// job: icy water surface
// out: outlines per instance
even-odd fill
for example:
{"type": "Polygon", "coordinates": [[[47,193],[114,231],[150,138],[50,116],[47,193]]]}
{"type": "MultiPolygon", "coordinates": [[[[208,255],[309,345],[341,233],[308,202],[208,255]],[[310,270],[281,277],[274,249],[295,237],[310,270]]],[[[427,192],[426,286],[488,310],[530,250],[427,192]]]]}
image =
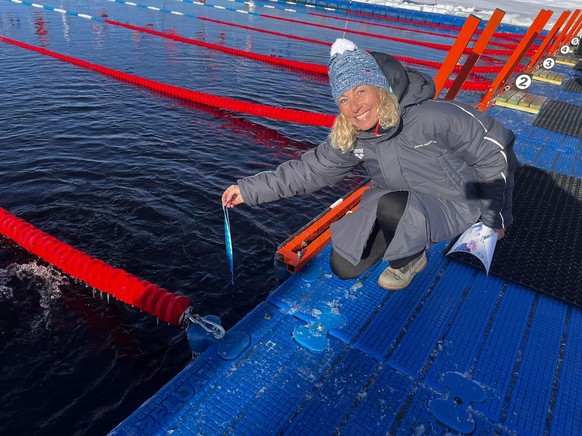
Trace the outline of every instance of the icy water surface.
{"type": "MultiPolygon", "coordinates": [[[[227,328],[239,320],[276,286],[272,257],[278,244],[342,194],[337,190],[254,209],[242,207],[230,213],[237,280],[232,286],[225,250],[220,196],[224,188],[242,176],[270,168],[309,149],[325,136],[325,129],[243,117],[186,103],[5,43],[0,43],[0,159],[1,207],[75,247],[139,277],[191,298],[195,313],[219,315],[227,328]]],[[[0,247],[0,434],[105,434],[184,367],[191,357],[182,329],[160,324],[152,317],[114,301],[50,267],[2,237],[0,247]]],[[[331,110],[326,82],[282,69],[73,17],[4,2],[0,3],[0,35],[141,76],[195,90],[287,107],[298,107],[318,112],[331,110]],[[305,88],[300,94],[289,94],[288,88],[305,88]]],[[[178,26],[178,33],[209,40],[218,38],[219,29],[209,26],[107,2],[72,2],[60,6],[94,14],[106,13],[112,18],[166,30],[178,26]]],[[[268,40],[225,29],[225,43],[244,49],[247,44],[258,44],[250,49],[268,53],[268,40]]],[[[311,50],[325,59],[324,47],[311,50]]]]}
{"type": "MultiPolygon", "coordinates": [[[[219,315],[228,329],[277,286],[273,263],[276,246],[360,181],[360,175],[312,196],[282,201],[257,208],[240,207],[230,213],[236,281],[232,286],[225,249],[220,195],[236,178],[269,169],[315,146],[328,133],[325,129],[243,116],[184,102],[0,41],[0,206],[44,231],[78,249],[169,290],[190,297],[195,313],[219,315]]],[[[0,434],[105,434],[179,372],[192,357],[183,332],[113,300],[47,265],[6,239],[0,237],[0,434]]],[[[335,112],[325,78],[297,72],[91,20],[0,0],[0,35],[111,68],[193,90],[255,102],[322,113],[335,112]]],[[[258,53],[327,65],[329,47],[107,1],[51,1],[41,4],[164,31],[258,53]]],[[[304,26],[175,1],[151,1],[148,5],[330,42],[343,34],[337,31],[304,26]]],[[[433,60],[443,59],[446,54],[372,39],[367,48],[433,60]]],[[[345,23],[307,15],[304,11],[289,18],[344,27],[345,23]]],[[[417,37],[413,32],[382,30],[390,35],[417,37]]],[[[255,7],[255,12],[284,15],[283,11],[255,7]]],[[[361,25],[363,31],[377,30],[361,25]]]]}

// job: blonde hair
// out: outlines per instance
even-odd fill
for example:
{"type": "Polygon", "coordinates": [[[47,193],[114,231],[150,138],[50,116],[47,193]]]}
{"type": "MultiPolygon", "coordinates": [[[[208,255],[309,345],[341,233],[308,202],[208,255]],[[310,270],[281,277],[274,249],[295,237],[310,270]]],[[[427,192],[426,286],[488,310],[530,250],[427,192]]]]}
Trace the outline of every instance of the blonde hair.
{"type": "MultiPolygon", "coordinates": [[[[341,112],[336,118],[331,131],[331,141],[332,147],[342,150],[344,152],[348,152],[352,151],[355,145],[356,135],[360,132],[341,112]]],[[[379,123],[382,128],[387,129],[398,125],[400,118],[400,106],[397,98],[394,94],[383,88],[378,88],[379,92],[378,107],[378,113],[379,123]]]]}

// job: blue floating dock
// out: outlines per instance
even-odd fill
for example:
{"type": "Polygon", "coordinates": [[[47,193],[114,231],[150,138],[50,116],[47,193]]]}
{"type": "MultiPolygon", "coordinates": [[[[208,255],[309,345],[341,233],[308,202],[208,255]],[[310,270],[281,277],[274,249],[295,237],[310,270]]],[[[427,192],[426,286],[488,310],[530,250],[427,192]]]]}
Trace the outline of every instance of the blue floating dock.
{"type": "MultiPolygon", "coordinates": [[[[325,249],[308,267],[286,280],[230,331],[250,334],[250,345],[234,359],[221,359],[216,342],[196,357],[182,372],[112,431],[112,435],[275,434],[450,434],[582,435],[582,309],[445,257],[446,241],[429,249],[429,264],[404,291],[389,292],[377,286],[377,280],[386,265],[381,263],[357,279],[342,281],[333,276],[329,267],[330,246],[325,249]]],[[[502,119],[517,135],[516,149],[520,162],[580,178],[582,169],[582,139],[533,126],[534,115],[494,106],[489,113],[502,119]]],[[[565,102],[579,97],[555,85],[538,85],[538,90],[551,86],[551,97],[565,102]]],[[[562,69],[580,77],[579,71],[562,69]]]]}
{"type": "Polygon", "coordinates": [[[581,358],[582,354],[582,310],[545,295],[505,281],[445,257],[442,243],[429,250],[429,264],[406,291],[386,292],[375,283],[384,266],[382,263],[360,279],[344,282],[331,275],[328,265],[329,248],[312,262],[322,271],[318,280],[303,280],[303,270],[288,280],[232,329],[249,333],[253,342],[242,356],[229,362],[220,358],[215,344],[197,357],[188,367],[111,433],[117,435],[172,434],[363,434],[460,433],[547,434],[578,435],[582,426],[581,358]],[[324,347],[315,351],[293,340],[295,332],[314,323],[324,325],[323,332],[311,329],[313,336],[323,333],[324,347]],[[346,324],[337,328],[339,315],[346,324]]]}

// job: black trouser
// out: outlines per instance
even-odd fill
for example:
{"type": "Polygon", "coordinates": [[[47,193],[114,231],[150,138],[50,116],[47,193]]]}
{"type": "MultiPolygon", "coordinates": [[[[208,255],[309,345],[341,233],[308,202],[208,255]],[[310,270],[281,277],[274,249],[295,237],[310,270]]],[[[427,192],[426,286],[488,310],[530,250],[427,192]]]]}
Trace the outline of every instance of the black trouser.
{"type": "MultiPolygon", "coordinates": [[[[399,222],[405,211],[409,193],[406,191],[396,191],[384,195],[380,198],[377,208],[377,219],[360,261],[357,265],[354,265],[333,250],[331,256],[330,265],[333,273],[342,279],[348,279],[357,277],[367,270],[382,257],[392,240],[399,222]]],[[[395,260],[390,261],[390,267],[397,269],[402,268],[421,254],[422,251],[411,256],[395,260]]]]}

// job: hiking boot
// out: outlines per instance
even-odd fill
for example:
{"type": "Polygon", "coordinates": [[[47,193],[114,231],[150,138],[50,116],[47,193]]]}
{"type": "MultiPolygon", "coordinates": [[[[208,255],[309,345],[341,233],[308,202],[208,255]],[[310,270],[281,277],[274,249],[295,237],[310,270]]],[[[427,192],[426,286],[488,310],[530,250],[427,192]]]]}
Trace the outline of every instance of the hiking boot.
{"type": "Polygon", "coordinates": [[[427,258],[424,251],[420,256],[416,258],[402,268],[395,269],[390,266],[383,271],[378,280],[378,284],[383,288],[390,290],[399,290],[408,286],[416,274],[424,269],[427,263],[427,258]]]}

